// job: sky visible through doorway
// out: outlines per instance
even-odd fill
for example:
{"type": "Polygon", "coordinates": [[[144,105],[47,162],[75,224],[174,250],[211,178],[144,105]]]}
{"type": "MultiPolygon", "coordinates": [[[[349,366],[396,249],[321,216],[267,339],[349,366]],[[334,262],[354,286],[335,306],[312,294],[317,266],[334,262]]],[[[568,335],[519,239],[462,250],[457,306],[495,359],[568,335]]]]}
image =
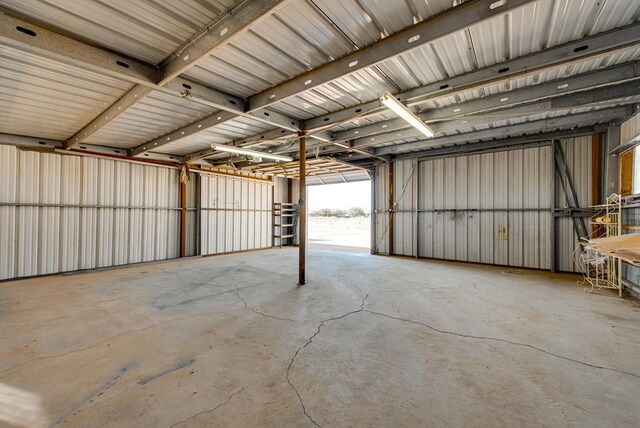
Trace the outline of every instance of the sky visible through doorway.
{"type": "Polygon", "coordinates": [[[353,207],[361,207],[368,213],[371,205],[371,181],[362,181],[364,182],[346,183],[311,186],[307,187],[308,199],[308,208],[310,212],[324,208],[337,209],[347,209],[353,207]]]}

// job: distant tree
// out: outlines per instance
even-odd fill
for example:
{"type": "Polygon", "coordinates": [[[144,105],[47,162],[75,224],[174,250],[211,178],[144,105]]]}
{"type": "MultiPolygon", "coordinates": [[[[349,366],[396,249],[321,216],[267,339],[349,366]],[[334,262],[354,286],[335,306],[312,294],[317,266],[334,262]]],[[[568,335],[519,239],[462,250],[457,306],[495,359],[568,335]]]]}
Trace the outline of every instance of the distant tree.
{"type": "Polygon", "coordinates": [[[347,212],[346,210],[338,209],[334,209],[336,210],[331,210],[332,212],[332,217],[347,217],[347,212]]]}
{"type": "Polygon", "coordinates": [[[349,217],[365,217],[368,215],[367,214],[363,208],[359,207],[353,207],[349,208],[348,212],[349,217]]]}
{"type": "Polygon", "coordinates": [[[331,216],[331,210],[327,208],[324,208],[310,212],[310,215],[316,217],[327,217],[331,216]]]}
{"type": "Polygon", "coordinates": [[[315,217],[335,217],[339,218],[348,217],[366,217],[370,214],[360,207],[352,207],[347,210],[324,208],[316,210],[310,212],[310,216],[315,217]]]}

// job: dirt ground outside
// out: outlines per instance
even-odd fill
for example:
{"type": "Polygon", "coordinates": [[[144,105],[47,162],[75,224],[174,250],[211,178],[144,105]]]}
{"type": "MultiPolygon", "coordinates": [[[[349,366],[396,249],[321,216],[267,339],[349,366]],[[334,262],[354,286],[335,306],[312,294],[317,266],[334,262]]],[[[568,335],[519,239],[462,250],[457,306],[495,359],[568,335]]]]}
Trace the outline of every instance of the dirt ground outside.
{"type": "Polygon", "coordinates": [[[309,244],[316,246],[331,246],[350,247],[362,249],[369,249],[371,240],[370,235],[370,218],[366,217],[348,218],[324,217],[314,217],[310,216],[308,219],[308,224],[309,244]]]}

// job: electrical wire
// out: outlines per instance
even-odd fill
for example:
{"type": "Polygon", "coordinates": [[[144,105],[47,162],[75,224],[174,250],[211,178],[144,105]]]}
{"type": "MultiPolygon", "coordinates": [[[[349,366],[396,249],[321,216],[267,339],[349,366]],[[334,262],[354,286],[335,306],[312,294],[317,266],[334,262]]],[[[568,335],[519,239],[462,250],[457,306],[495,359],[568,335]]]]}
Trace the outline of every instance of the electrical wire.
{"type": "MultiPolygon", "coordinates": [[[[417,164],[414,164],[410,174],[402,188],[399,196],[396,200],[401,200],[404,194],[409,183],[413,177],[416,169],[417,164]]],[[[377,240],[375,248],[373,249],[376,253],[378,249],[382,240],[386,235],[388,231],[390,225],[388,222],[383,232],[381,237],[377,240]]],[[[392,213],[392,208],[390,208],[389,212],[392,213]]],[[[373,218],[372,221],[376,221],[373,218]]],[[[378,212],[373,212],[376,213],[378,212]]]]}

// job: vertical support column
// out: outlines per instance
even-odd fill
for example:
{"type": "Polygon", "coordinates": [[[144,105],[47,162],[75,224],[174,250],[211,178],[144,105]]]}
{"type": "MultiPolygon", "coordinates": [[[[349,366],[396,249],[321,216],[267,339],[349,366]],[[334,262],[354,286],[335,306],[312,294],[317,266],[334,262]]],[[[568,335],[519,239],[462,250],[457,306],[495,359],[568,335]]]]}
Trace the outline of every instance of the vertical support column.
{"type": "Polygon", "coordinates": [[[618,125],[611,123],[607,129],[606,140],[607,149],[606,172],[606,177],[605,198],[611,194],[620,192],[620,187],[619,156],[615,154],[608,154],[613,150],[617,148],[620,144],[621,138],[621,130],[620,125],[618,125]]]}
{"type": "Polygon", "coordinates": [[[379,161],[376,161],[373,170],[371,178],[371,202],[370,213],[371,241],[370,254],[376,254],[377,252],[376,224],[377,220],[376,207],[377,207],[376,194],[376,179],[377,173],[379,166],[379,161]]]}
{"type": "Polygon", "coordinates": [[[275,246],[276,226],[275,195],[275,185],[276,187],[275,180],[277,180],[278,179],[274,177],[274,185],[271,188],[271,207],[270,205],[271,213],[271,221],[272,241],[272,245],[270,245],[274,248],[275,246]]]}
{"type": "MultiPolygon", "coordinates": [[[[600,190],[600,140],[600,134],[596,132],[592,136],[592,186],[591,205],[598,205],[601,199],[600,190]]],[[[593,237],[600,237],[600,229],[598,225],[594,224],[593,223],[591,232],[593,237]]]]}
{"type": "Polygon", "coordinates": [[[600,192],[599,181],[600,172],[599,169],[600,141],[598,132],[592,135],[592,190],[591,205],[598,205],[600,199],[599,190],[600,192]]]}
{"type": "Polygon", "coordinates": [[[306,199],[306,132],[299,132],[299,200],[298,204],[299,220],[299,276],[298,285],[305,285],[306,246],[306,225],[307,221],[306,216],[307,214],[306,199]]]}
{"type": "Polygon", "coordinates": [[[196,223],[195,227],[196,231],[196,247],[195,251],[197,255],[202,255],[202,223],[201,225],[202,217],[202,178],[201,174],[195,174],[196,196],[196,223]]]}
{"type": "Polygon", "coordinates": [[[180,181],[180,209],[181,207],[180,216],[180,248],[179,252],[181,257],[186,257],[186,253],[187,223],[187,183],[181,180],[180,181]]]}
{"type": "Polygon", "coordinates": [[[551,142],[549,153],[550,153],[550,171],[551,175],[550,184],[550,211],[551,215],[550,240],[550,271],[554,274],[557,270],[557,262],[556,249],[557,245],[556,240],[556,222],[555,211],[557,179],[555,160],[555,148],[556,142],[555,140],[551,142]]]}
{"type": "Polygon", "coordinates": [[[393,213],[394,207],[393,197],[394,181],[394,162],[390,160],[389,165],[389,217],[388,240],[388,255],[394,255],[394,223],[393,225],[394,217],[393,213]]]}
{"type": "Polygon", "coordinates": [[[419,162],[417,158],[415,158],[414,161],[412,176],[414,187],[415,218],[414,243],[414,255],[416,259],[418,258],[419,246],[419,238],[420,234],[419,227],[419,181],[420,177],[419,170],[419,162]]]}

